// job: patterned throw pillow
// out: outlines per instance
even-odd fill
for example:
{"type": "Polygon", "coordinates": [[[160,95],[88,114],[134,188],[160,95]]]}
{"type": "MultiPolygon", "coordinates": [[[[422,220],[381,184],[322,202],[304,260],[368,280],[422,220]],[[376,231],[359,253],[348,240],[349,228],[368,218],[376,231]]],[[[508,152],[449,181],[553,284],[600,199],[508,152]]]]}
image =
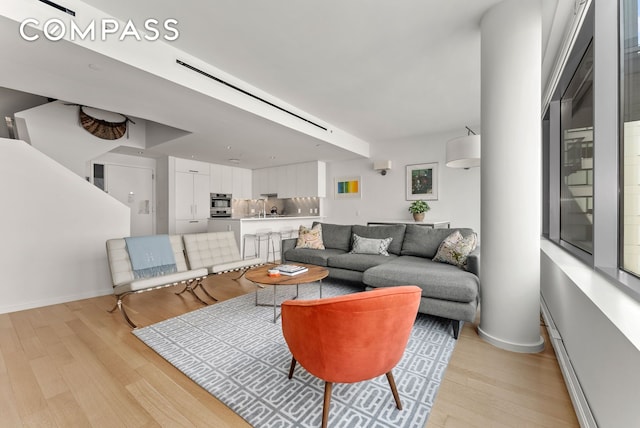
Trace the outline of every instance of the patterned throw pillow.
{"type": "Polygon", "coordinates": [[[464,238],[459,231],[455,231],[442,241],[435,256],[434,256],[433,261],[443,262],[457,266],[466,270],[467,260],[468,255],[477,247],[477,235],[474,233],[464,238]]]}
{"type": "Polygon", "coordinates": [[[301,225],[299,229],[297,242],[295,248],[323,249],[325,249],[322,238],[322,228],[320,223],[310,229],[306,227],[301,225]]]}
{"type": "Polygon", "coordinates": [[[356,234],[353,234],[353,242],[352,249],[349,253],[356,254],[373,254],[380,255],[389,256],[387,249],[394,238],[375,239],[362,237],[356,234]]]}

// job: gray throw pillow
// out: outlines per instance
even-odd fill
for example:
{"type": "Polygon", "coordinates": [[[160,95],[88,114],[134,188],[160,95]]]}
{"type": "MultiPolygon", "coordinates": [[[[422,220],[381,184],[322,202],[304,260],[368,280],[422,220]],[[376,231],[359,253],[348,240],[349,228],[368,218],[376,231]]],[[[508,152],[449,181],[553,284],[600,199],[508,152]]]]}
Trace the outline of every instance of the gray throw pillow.
{"type": "Polygon", "coordinates": [[[362,237],[374,239],[381,239],[389,237],[393,238],[393,240],[389,246],[388,252],[392,254],[399,255],[402,248],[402,244],[405,233],[406,226],[403,224],[399,224],[395,225],[378,225],[374,226],[354,225],[352,227],[352,233],[356,234],[362,237]]]}
{"type": "Polygon", "coordinates": [[[356,234],[353,234],[353,245],[352,249],[349,253],[356,254],[371,254],[389,256],[389,254],[387,250],[389,246],[393,239],[391,237],[380,239],[365,238],[360,236],[356,234]]]}

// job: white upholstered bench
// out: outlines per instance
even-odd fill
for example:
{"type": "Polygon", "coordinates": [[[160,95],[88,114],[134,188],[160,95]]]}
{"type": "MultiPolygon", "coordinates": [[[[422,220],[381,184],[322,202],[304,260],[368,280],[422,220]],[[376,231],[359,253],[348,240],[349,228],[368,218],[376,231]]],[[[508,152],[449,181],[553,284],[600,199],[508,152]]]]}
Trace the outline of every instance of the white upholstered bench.
{"type": "Polygon", "coordinates": [[[185,288],[176,294],[181,294],[188,290],[201,303],[206,304],[195,292],[195,288],[200,288],[208,296],[215,300],[202,285],[202,281],[208,274],[207,269],[189,269],[185,259],[182,238],[178,235],[169,236],[176,263],[176,272],[162,275],[140,278],[135,277],[125,238],[107,240],[106,244],[108,260],[113,286],[114,294],[117,300],[115,305],[109,312],[119,309],[126,321],[133,328],[137,327],[127,315],[123,305],[123,299],[128,295],[176,285],[183,284],[185,288]]]}
{"type": "Polygon", "coordinates": [[[234,232],[229,231],[225,232],[218,232],[187,234],[183,235],[184,244],[189,265],[191,269],[206,268],[210,274],[220,274],[235,271],[242,271],[241,275],[234,279],[239,279],[250,268],[264,264],[264,260],[260,258],[242,259],[235,238],[234,232]]]}

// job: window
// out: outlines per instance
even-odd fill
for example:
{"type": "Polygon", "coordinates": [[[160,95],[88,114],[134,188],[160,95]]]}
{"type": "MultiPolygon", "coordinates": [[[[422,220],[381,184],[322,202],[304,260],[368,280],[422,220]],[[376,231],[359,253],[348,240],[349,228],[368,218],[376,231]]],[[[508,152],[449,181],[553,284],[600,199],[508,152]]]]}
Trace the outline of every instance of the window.
{"type": "Polygon", "coordinates": [[[640,277],[640,56],[638,14],[640,0],[624,0],[622,7],[622,34],[623,42],[621,47],[622,67],[621,102],[621,165],[623,185],[621,211],[622,236],[621,255],[621,269],[640,277]]]}
{"type": "Polygon", "coordinates": [[[544,163],[543,168],[544,177],[543,182],[543,235],[560,245],[581,259],[593,264],[594,240],[594,99],[594,71],[595,59],[593,10],[587,14],[568,59],[560,75],[542,122],[544,163]]]}
{"type": "Polygon", "coordinates": [[[542,234],[607,277],[622,290],[640,302],[640,0],[620,0],[616,2],[599,2],[597,11],[594,1],[587,2],[580,15],[579,27],[550,91],[548,102],[542,122],[543,147],[543,197],[542,234]]]}
{"type": "Polygon", "coordinates": [[[594,145],[593,118],[593,42],[589,46],[560,100],[561,149],[560,212],[560,239],[590,254],[593,253],[593,152],[594,145]]]}

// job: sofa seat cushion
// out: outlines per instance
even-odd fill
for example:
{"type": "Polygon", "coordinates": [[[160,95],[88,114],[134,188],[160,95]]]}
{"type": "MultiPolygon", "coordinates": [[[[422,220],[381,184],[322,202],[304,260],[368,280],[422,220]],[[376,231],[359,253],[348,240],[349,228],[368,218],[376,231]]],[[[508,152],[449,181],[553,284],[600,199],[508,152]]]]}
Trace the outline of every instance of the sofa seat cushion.
{"type": "Polygon", "coordinates": [[[294,248],[286,251],[285,256],[287,263],[292,262],[311,264],[324,267],[328,266],[327,261],[330,257],[345,254],[345,250],[333,249],[328,249],[320,250],[305,248],[294,248]]]}
{"type": "Polygon", "coordinates": [[[479,280],[477,276],[448,264],[436,262],[423,258],[411,256],[402,256],[381,265],[370,268],[364,272],[363,281],[366,285],[373,287],[384,287],[402,285],[416,285],[421,288],[423,297],[439,299],[465,303],[478,301],[479,295],[479,280]]]}
{"type": "Polygon", "coordinates": [[[399,257],[394,255],[383,256],[385,255],[361,254],[355,254],[347,253],[349,254],[336,255],[329,257],[327,266],[329,267],[353,270],[359,272],[363,272],[372,267],[389,262],[399,257]]]}

